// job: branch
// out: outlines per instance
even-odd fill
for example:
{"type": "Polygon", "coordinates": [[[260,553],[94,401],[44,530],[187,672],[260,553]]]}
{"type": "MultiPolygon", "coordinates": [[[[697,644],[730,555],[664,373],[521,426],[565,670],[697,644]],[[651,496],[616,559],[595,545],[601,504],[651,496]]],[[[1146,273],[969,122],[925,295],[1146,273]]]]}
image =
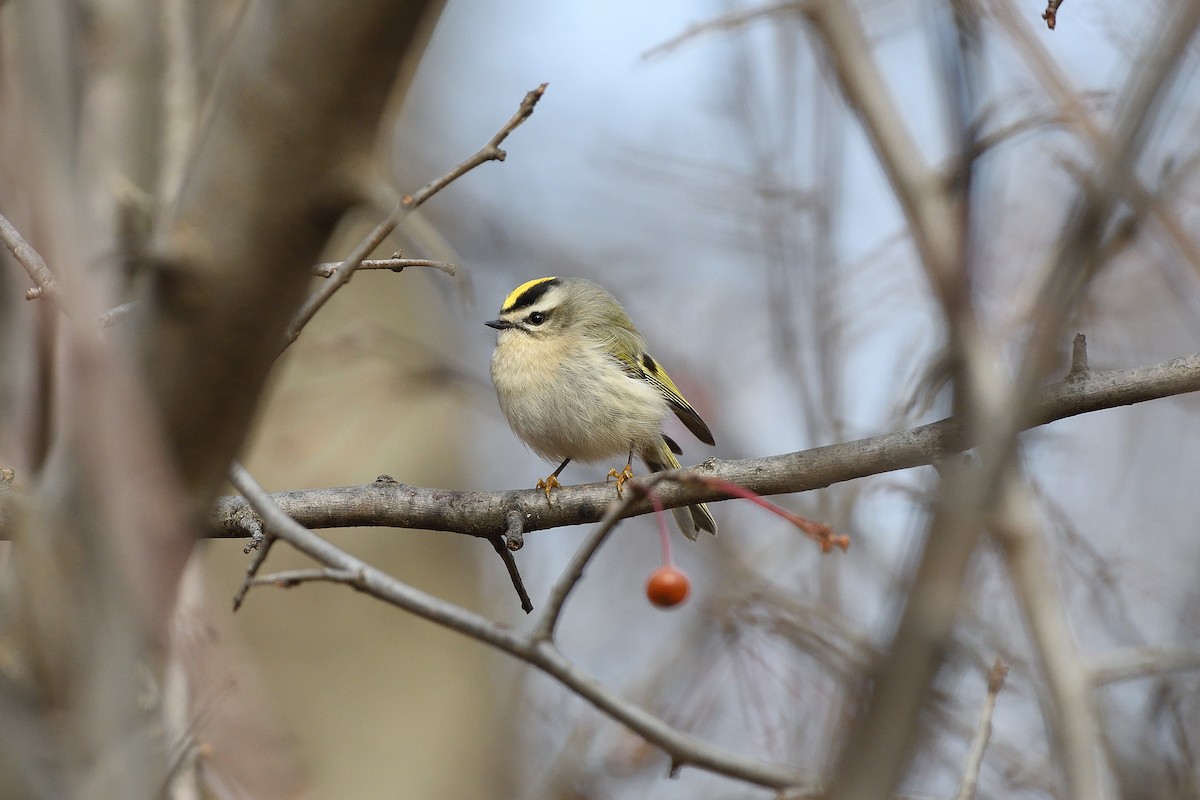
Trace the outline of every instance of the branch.
{"type": "MultiPolygon", "coordinates": [[[[600,520],[613,497],[612,484],[599,483],[567,487],[554,493],[553,505],[548,505],[544,493],[537,489],[490,492],[430,489],[383,481],[368,485],[298,490],[276,494],[272,497],[291,516],[308,528],[371,526],[437,530],[490,538],[507,532],[512,511],[521,515],[523,533],[600,520]]],[[[798,452],[756,459],[707,462],[695,470],[767,495],[807,491],[866,476],[931,464],[950,454],[973,446],[956,420],[951,418],[902,431],[798,452]]],[[[1200,390],[1200,353],[1153,365],[1124,370],[1092,371],[1043,389],[1023,427],[1027,428],[1082,414],[1200,390]]],[[[210,516],[210,536],[238,539],[246,535],[240,517],[249,510],[240,497],[221,497],[210,516]]],[[[665,481],[657,486],[657,495],[667,508],[725,499],[725,494],[700,484],[665,481]]],[[[623,507],[625,516],[643,515],[653,510],[649,500],[635,496],[623,507]]]]}
{"type": "MultiPolygon", "coordinates": [[[[998,354],[978,325],[955,324],[972,313],[969,292],[952,293],[955,286],[965,287],[966,265],[930,259],[919,237],[921,228],[912,224],[915,241],[945,308],[956,374],[954,402],[967,436],[979,444],[979,463],[969,470],[952,466],[944,473],[920,561],[888,654],[875,668],[871,699],[842,750],[831,799],[884,795],[895,788],[912,753],[912,737],[956,619],[970,559],[1017,453],[1017,433],[1025,428],[1040,384],[1048,373],[1052,347],[1099,265],[1096,255],[1161,98],[1195,28],[1199,6],[1184,2],[1161,40],[1150,43],[1114,106],[1120,109],[1110,146],[1097,154],[1093,192],[1081,193],[1057,238],[1057,249],[1029,297],[1037,298],[1018,371],[1007,377],[1000,371],[998,354]],[[862,752],[872,753],[869,767],[863,768],[862,752]]],[[[1097,763],[1089,734],[1087,706],[1060,679],[1072,671],[1046,661],[1048,678],[1065,705],[1070,722],[1052,727],[1052,742],[1060,753],[1069,797],[1104,797],[1106,764],[1097,763]]],[[[954,215],[938,216],[939,196],[932,188],[916,185],[925,191],[916,207],[918,222],[929,221],[933,256],[953,256],[939,236],[955,224],[954,215]]],[[[848,32],[857,20],[846,4],[825,0],[818,4],[828,40],[859,45],[848,32]]],[[[845,59],[853,50],[835,53],[841,78],[853,72],[845,59]]],[[[910,201],[897,189],[903,208],[910,201]]]]}
{"type": "Polygon", "coordinates": [[[1200,671],[1200,651],[1193,646],[1151,646],[1131,648],[1110,653],[1095,660],[1089,667],[1092,684],[1100,685],[1157,676],[1166,673],[1188,671],[1200,671]]]}
{"type": "Polygon", "coordinates": [[[1051,30],[1056,29],[1057,11],[1064,0],[1048,0],[1047,9],[1042,13],[1042,18],[1046,21],[1047,27],[1051,30]]]}
{"type": "Polygon", "coordinates": [[[26,299],[36,299],[43,296],[57,304],[59,300],[59,291],[57,281],[42,256],[25,240],[5,216],[0,215],[0,239],[7,247],[17,262],[22,266],[36,285],[25,293],[26,299]]]}
{"type": "Polygon", "coordinates": [[[379,246],[396,227],[404,216],[402,204],[398,203],[389,216],[375,226],[368,234],[335,269],[329,279],[310,295],[292,318],[288,326],[284,341],[285,348],[295,341],[303,328],[326,302],[343,286],[348,283],[365,258],[379,246]]]}
{"type": "Polygon", "coordinates": [[[505,542],[506,536],[495,536],[488,539],[504,564],[512,582],[521,604],[522,609],[527,615],[533,611],[533,606],[518,569],[512,552],[505,542]]]}
{"type": "Polygon", "coordinates": [[[526,94],[517,111],[483,148],[441,176],[410,195],[403,196],[389,215],[374,228],[333,272],[328,281],[312,293],[292,318],[285,339],[285,347],[294,342],[303,328],[329,299],[348,282],[367,256],[384,241],[406,216],[451,183],[475,168],[490,161],[504,161],[507,153],[498,146],[533,113],[534,108],[545,92],[548,84],[544,83],[526,94]]]}
{"type": "Polygon", "coordinates": [[[1087,670],[1075,644],[1056,582],[1051,554],[1037,528],[1032,497],[1027,485],[1014,468],[1004,478],[993,531],[1001,549],[1047,688],[1039,696],[1044,723],[1050,733],[1052,752],[1060,763],[1070,798],[1099,798],[1107,796],[1105,764],[1102,759],[1102,728],[1087,670]]]}
{"type": "Polygon", "coordinates": [[[858,12],[843,0],[812,0],[800,7],[824,42],[840,88],[848,105],[858,117],[905,216],[914,243],[934,290],[946,305],[960,260],[961,218],[942,174],[929,165],[885,80],[867,36],[860,26],[858,12]]]}
{"type": "Polygon", "coordinates": [[[278,572],[252,578],[248,583],[249,587],[264,586],[273,586],[281,588],[290,588],[304,583],[321,582],[328,582],[347,585],[357,589],[361,584],[362,574],[348,570],[340,570],[328,568],[317,568],[313,569],[301,569],[278,572]]]}
{"type": "Polygon", "coordinates": [[[777,15],[802,12],[807,4],[802,0],[792,0],[771,5],[740,9],[703,22],[692,24],[683,31],[644,52],[640,58],[647,60],[665,55],[681,45],[705,33],[721,30],[729,30],[744,26],[751,22],[777,15]]]}
{"type": "Polygon", "coordinates": [[[969,751],[963,781],[957,796],[956,800],[974,800],[983,759],[992,731],[992,719],[998,694],[1002,688],[1009,668],[997,657],[989,675],[986,695],[977,730],[969,751]]]}
{"type": "Polygon", "coordinates": [[[517,111],[486,145],[470,157],[449,171],[412,194],[401,199],[402,205],[409,211],[413,211],[446,186],[474,168],[492,160],[505,161],[507,153],[499,147],[507,137],[533,113],[534,108],[546,91],[548,84],[543,83],[525,95],[517,111]]]}
{"type": "MultiPolygon", "coordinates": [[[[645,497],[645,492],[630,491],[624,498],[610,503],[604,516],[588,535],[552,588],[548,599],[546,608],[534,629],[532,636],[533,641],[552,641],[556,631],[556,627],[567,598],[581,579],[586,566],[612,531],[639,494],[645,497]]],[[[650,480],[657,483],[656,477],[666,473],[659,473],[650,480]]]]}
{"type": "Polygon", "coordinates": [[[255,583],[279,576],[287,583],[327,580],[350,583],[357,590],[501,650],[536,667],[670,755],[674,766],[691,765],[768,788],[798,790],[807,794],[816,788],[813,781],[794,769],[739,756],[683,733],[599,683],[564,656],[549,639],[535,639],[409,586],[330,544],[292,519],[240,464],[234,464],[230,472],[230,481],[242,493],[273,534],[334,572],[323,570],[304,570],[263,577],[255,583]]]}
{"type": "MultiPolygon", "coordinates": [[[[425,259],[409,259],[397,256],[387,259],[370,259],[362,261],[356,270],[379,270],[386,269],[396,272],[400,272],[409,267],[425,267],[437,269],[451,276],[455,276],[457,272],[456,266],[447,262],[425,259]]],[[[329,278],[335,275],[343,262],[327,262],[313,266],[313,273],[321,277],[329,278]]]]}

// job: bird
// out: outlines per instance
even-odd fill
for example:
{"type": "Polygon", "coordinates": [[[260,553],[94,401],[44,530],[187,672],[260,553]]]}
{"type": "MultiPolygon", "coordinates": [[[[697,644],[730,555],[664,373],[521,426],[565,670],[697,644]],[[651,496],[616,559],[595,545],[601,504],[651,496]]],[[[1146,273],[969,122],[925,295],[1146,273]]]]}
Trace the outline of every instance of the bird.
{"type": "MultiPolygon", "coordinates": [[[[715,444],[712,432],[647,348],[646,342],[616,298],[599,284],[583,278],[550,276],[530,280],[515,288],[503,301],[497,318],[484,323],[498,331],[490,372],[501,409],[514,433],[543,459],[561,464],[536,486],[545,490],[548,503],[552,489],[561,486],[557,478],[570,461],[593,462],[627,455],[625,470],[610,469],[608,476],[616,479],[618,495],[624,482],[633,477],[632,460],[636,454],[651,472],[679,468],[680,447],[662,431],[665,420],[673,412],[696,438],[709,445],[715,444]]],[[[683,534],[694,541],[702,529],[716,535],[717,525],[706,504],[698,504],[671,510],[683,534]]]]}

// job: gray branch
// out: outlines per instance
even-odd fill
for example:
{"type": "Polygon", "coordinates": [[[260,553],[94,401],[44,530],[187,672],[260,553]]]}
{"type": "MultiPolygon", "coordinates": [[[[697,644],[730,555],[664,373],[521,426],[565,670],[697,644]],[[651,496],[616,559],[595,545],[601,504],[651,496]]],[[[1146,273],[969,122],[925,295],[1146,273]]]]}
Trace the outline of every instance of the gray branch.
{"type": "MultiPolygon", "coordinates": [[[[611,484],[599,483],[567,487],[555,492],[549,506],[543,492],[535,489],[492,492],[456,491],[411,486],[383,478],[369,485],[296,490],[274,494],[273,498],[288,515],[309,529],[372,526],[436,530],[485,537],[501,536],[509,529],[509,512],[520,513],[524,532],[599,521],[616,495],[611,484]]],[[[956,419],[950,418],[903,431],[766,458],[706,462],[694,470],[744,486],[763,495],[803,492],[862,477],[934,463],[952,453],[972,448],[956,419]]],[[[1149,366],[1089,373],[1044,388],[1022,428],[1030,428],[1077,415],[1200,390],[1200,353],[1149,366]]],[[[210,536],[221,538],[243,538],[242,516],[254,513],[241,497],[222,497],[210,516],[210,536]]],[[[664,481],[657,486],[657,495],[666,508],[725,499],[719,492],[694,482],[664,481]]],[[[646,515],[654,509],[644,496],[627,505],[626,516],[646,515]]]]}

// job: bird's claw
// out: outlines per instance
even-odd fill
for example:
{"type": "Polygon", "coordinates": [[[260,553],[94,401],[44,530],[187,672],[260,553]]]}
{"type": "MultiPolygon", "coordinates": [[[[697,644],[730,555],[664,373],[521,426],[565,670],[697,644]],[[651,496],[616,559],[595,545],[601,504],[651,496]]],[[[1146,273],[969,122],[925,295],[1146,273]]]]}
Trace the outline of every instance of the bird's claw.
{"type": "Polygon", "coordinates": [[[606,478],[606,483],[608,479],[615,479],[618,497],[622,497],[622,488],[624,483],[634,477],[631,465],[627,464],[623,470],[618,472],[614,467],[610,469],[606,478]]]}
{"type": "Polygon", "coordinates": [[[561,484],[555,475],[551,475],[545,479],[539,480],[535,488],[544,489],[548,505],[552,505],[551,500],[551,490],[554,488],[561,488],[561,484]]]}

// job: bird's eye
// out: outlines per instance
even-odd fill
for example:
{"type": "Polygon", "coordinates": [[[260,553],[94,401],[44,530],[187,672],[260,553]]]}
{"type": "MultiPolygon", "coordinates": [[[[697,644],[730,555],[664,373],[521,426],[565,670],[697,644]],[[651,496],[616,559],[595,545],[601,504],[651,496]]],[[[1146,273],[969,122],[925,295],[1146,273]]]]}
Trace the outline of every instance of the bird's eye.
{"type": "Polygon", "coordinates": [[[546,319],[545,313],[537,311],[530,314],[527,318],[528,322],[533,325],[540,325],[544,323],[546,319]]]}

